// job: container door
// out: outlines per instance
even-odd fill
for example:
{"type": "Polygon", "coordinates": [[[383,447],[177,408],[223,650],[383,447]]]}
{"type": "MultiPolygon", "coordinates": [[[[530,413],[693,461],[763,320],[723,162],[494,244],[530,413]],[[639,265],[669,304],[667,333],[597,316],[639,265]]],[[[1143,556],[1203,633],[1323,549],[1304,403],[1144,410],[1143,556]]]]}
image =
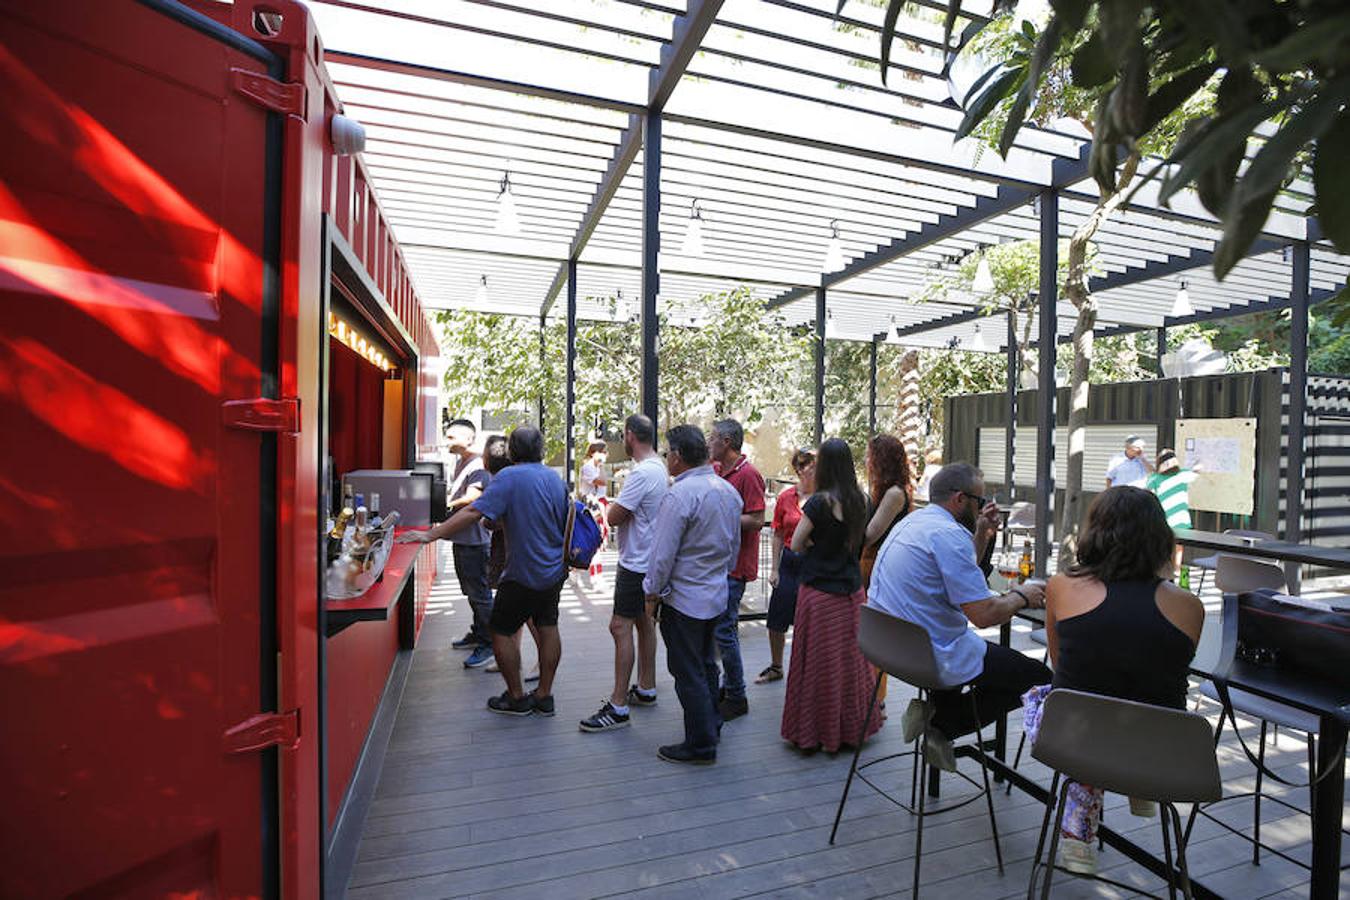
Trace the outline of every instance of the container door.
{"type": "Polygon", "coordinates": [[[288,739],[288,720],[252,718],[275,705],[274,550],[265,546],[275,494],[264,460],[266,436],[226,424],[246,415],[225,403],[260,396],[266,332],[263,298],[265,111],[236,91],[240,78],[264,65],[204,33],[137,3],[0,1],[0,292],[0,535],[0,703],[6,723],[0,745],[0,897],[267,896],[276,892],[276,749],[252,749],[288,739]]]}

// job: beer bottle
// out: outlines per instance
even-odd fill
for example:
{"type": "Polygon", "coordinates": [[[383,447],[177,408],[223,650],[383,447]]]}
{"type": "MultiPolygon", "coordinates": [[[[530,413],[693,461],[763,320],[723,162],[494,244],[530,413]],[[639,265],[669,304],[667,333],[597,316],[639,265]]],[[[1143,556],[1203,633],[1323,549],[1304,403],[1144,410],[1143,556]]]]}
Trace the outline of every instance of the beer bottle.
{"type": "Polygon", "coordinates": [[[1033,558],[1030,539],[1024,541],[1024,546],[1019,565],[1019,583],[1024,583],[1032,576],[1033,570],[1033,558]]]}

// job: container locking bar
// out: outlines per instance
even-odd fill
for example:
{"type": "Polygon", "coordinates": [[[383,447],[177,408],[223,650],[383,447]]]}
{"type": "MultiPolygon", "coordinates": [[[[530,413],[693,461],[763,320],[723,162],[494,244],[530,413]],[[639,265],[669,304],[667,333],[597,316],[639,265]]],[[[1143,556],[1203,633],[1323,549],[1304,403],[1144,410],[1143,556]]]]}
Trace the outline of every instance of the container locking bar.
{"type": "Polygon", "coordinates": [[[300,429],[300,404],[298,398],[252,398],[226,401],[222,404],[224,423],[227,427],[250,431],[269,432],[298,433],[300,429]]]}
{"type": "Polygon", "coordinates": [[[298,746],[300,729],[298,709],[281,713],[264,713],[253,716],[226,731],[223,737],[224,749],[226,753],[243,753],[264,749],[276,745],[290,750],[298,746]]]}

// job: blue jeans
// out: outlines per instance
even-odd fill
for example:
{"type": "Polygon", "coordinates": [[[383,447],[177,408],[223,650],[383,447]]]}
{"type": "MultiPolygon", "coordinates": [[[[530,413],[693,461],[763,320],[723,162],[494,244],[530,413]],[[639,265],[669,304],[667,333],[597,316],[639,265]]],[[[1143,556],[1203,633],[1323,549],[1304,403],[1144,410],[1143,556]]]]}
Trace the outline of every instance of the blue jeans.
{"type": "Polygon", "coordinates": [[[454,543],[452,547],[454,566],[461,590],[467,597],[473,616],[470,631],[480,646],[490,646],[492,641],[489,626],[493,605],[493,596],[489,586],[487,573],[489,558],[488,545],[469,545],[454,543]]]}
{"type": "Polygon", "coordinates": [[[684,712],[685,744],[694,754],[704,757],[715,757],[721,722],[718,706],[718,671],[715,652],[714,631],[718,619],[699,620],[680,613],[667,603],[660,610],[659,628],[667,649],[668,669],[674,680],[675,690],[684,712]]]}
{"type": "Polygon", "coordinates": [[[716,619],[715,638],[721,657],[723,673],[722,686],[726,697],[733,699],[744,699],[746,692],[743,666],[740,649],[738,625],[739,608],[746,586],[745,580],[728,577],[728,597],[726,610],[716,619]]]}

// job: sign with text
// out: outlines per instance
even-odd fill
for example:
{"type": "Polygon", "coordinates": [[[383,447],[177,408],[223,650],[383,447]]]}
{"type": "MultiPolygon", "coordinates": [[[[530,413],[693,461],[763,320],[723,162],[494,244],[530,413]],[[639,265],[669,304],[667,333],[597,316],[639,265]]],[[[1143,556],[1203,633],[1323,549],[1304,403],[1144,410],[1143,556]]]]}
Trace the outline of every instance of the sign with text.
{"type": "Polygon", "coordinates": [[[1215,418],[1211,419],[1179,419],[1176,424],[1177,454],[1182,466],[1196,471],[1198,477],[1189,489],[1191,509],[1245,515],[1251,515],[1254,509],[1255,475],[1256,418],[1215,418]]]}

